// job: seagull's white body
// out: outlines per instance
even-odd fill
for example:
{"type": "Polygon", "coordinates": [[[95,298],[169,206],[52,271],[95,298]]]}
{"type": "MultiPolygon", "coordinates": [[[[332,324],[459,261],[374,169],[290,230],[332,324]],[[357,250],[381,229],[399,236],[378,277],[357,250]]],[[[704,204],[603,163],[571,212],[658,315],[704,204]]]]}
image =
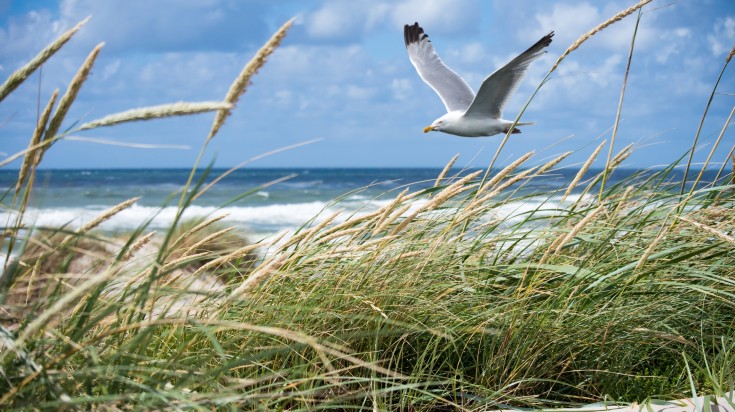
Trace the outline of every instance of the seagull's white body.
{"type": "MultiPolygon", "coordinates": [[[[439,131],[460,136],[469,137],[489,136],[501,133],[508,133],[513,122],[502,118],[503,107],[524,76],[530,63],[544,53],[544,49],[550,44],[554,33],[549,33],[527,50],[493,73],[485,79],[476,95],[463,79],[443,63],[435,51],[428,37],[417,23],[413,25],[404,25],[405,43],[410,60],[420,76],[439,96],[447,109],[447,113],[433,122],[431,126],[424,127],[424,132],[439,131]]],[[[514,128],[511,133],[520,133],[520,129],[514,128]]],[[[532,123],[519,123],[516,125],[527,125],[532,123]]]]}
{"type": "MultiPolygon", "coordinates": [[[[467,137],[473,137],[490,136],[501,133],[507,133],[513,122],[499,118],[472,116],[465,116],[465,110],[455,110],[447,113],[436,120],[431,125],[424,128],[424,132],[435,131],[439,131],[455,135],[467,137]]],[[[514,133],[520,133],[519,129],[516,128],[514,133]]],[[[519,123],[519,125],[532,124],[530,123],[519,123]]]]}

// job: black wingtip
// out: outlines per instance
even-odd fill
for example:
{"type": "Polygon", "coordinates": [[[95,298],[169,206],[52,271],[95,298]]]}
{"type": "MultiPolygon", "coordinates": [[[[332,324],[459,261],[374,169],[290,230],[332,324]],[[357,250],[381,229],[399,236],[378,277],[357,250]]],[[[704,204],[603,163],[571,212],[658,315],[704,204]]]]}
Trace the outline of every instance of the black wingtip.
{"type": "Polygon", "coordinates": [[[533,45],[527,49],[525,53],[533,52],[534,53],[546,53],[542,50],[551,44],[554,35],[554,31],[552,31],[543,37],[533,45]]]}
{"type": "Polygon", "coordinates": [[[550,45],[553,39],[554,33],[555,35],[554,31],[552,31],[546,35],[539,40],[534,46],[546,47],[550,45]]]}
{"type": "Polygon", "coordinates": [[[423,28],[416,22],[412,25],[404,24],[404,39],[406,47],[413,43],[417,43],[421,40],[429,38],[424,32],[423,28]]]}

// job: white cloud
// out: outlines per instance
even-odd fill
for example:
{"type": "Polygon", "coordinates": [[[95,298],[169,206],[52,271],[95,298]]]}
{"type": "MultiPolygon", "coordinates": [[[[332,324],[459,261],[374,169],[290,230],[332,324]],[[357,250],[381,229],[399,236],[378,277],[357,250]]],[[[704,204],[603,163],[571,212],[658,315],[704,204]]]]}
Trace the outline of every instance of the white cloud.
{"type": "Polygon", "coordinates": [[[352,85],[348,85],[346,91],[345,95],[350,99],[357,100],[367,100],[375,96],[376,92],[373,88],[363,87],[352,85]]]}
{"type": "MultiPolygon", "coordinates": [[[[556,33],[555,38],[556,42],[566,47],[594,28],[626,7],[625,3],[621,2],[589,3],[585,1],[576,3],[555,3],[548,12],[541,12],[534,14],[538,25],[531,29],[525,28],[519,31],[519,37],[527,41],[534,41],[553,29],[556,33]]],[[[599,32],[592,38],[585,41],[597,47],[601,46],[609,50],[623,51],[629,48],[635,28],[637,15],[633,14],[599,32]]],[[[648,49],[656,43],[655,38],[664,29],[656,25],[657,16],[648,14],[643,17],[636,33],[636,50],[643,50],[648,49]]]]}
{"type": "Polygon", "coordinates": [[[490,54],[484,44],[475,40],[474,42],[470,42],[458,48],[448,50],[447,55],[463,63],[470,64],[489,61],[490,57],[490,54]]]}
{"type": "MultiPolygon", "coordinates": [[[[162,54],[156,59],[149,61],[145,59],[128,61],[125,65],[127,72],[126,77],[139,71],[139,76],[132,76],[132,78],[138,80],[141,86],[148,90],[156,90],[160,92],[168,90],[172,93],[184,93],[188,90],[200,91],[204,89],[213,90],[215,85],[218,88],[225,89],[229,80],[234,77],[246,60],[245,58],[230,53],[212,52],[176,52],[162,54]]],[[[206,96],[213,97],[218,96],[214,93],[209,92],[206,96]]]]}
{"type": "Polygon", "coordinates": [[[621,64],[623,60],[622,55],[618,54],[614,54],[609,56],[604,60],[603,64],[591,69],[588,73],[591,80],[601,87],[605,87],[620,78],[620,73],[621,64]]]}
{"type": "Polygon", "coordinates": [[[350,34],[350,30],[355,30],[356,26],[361,32],[364,28],[359,26],[360,16],[355,11],[354,7],[349,7],[348,3],[340,2],[337,3],[327,3],[321,8],[310,14],[306,18],[306,30],[309,35],[315,38],[340,38],[350,34]]]}
{"type": "Polygon", "coordinates": [[[75,37],[87,47],[91,44],[103,40],[107,42],[107,53],[121,51],[132,52],[200,50],[237,50],[244,38],[252,39],[267,36],[267,28],[259,12],[263,7],[253,2],[229,2],[225,0],[206,0],[198,1],[162,0],[150,1],[142,0],[112,1],[80,0],[60,0],[58,24],[67,28],[72,26],[91,14],[92,18],[75,37]]]}
{"type": "MultiPolygon", "coordinates": [[[[368,55],[363,47],[358,45],[336,46],[317,46],[296,45],[280,47],[270,59],[267,65],[257,79],[268,85],[278,85],[291,91],[290,100],[299,102],[299,112],[308,111],[312,117],[324,113],[336,113],[346,110],[351,106],[355,107],[367,100],[390,98],[391,90],[387,75],[382,67],[368,55]],[[356,100],[360,104],[353,104],[356,100]]],[[[265,92],[264,88],[259,88],[258,92],[265,92]]],[[[306,113],[295,113],[300,116],[306,113]]]]}
{"type": "Polygon", "coordinates": [[[684,43],[692,38],[691,29],[685,28],[677,28],[672,30],[662,32],[660,36],[661,42],[658,48],[654,52],[656,61],[661,64],[666,64],[671,56],[679,54],[684,47],[684,43]]]}
{"type": "Polygon", "coordinates": [[[479,5],[477,1],[465,0],[406,0],[395,3],[392,14],[394,24],[401,26],[416,21],[420,22],[422,26],[429,28],[433,33],[466,33],[479,23],[479,5]]]}
{"type": "MultiPolygon", "coordinates": [[[[551,107],[567,107],[579,112],[579,117],[589,117],[593,113],[611,107],[611,103],[618,97],[624,69],[624,59],[622,54],[613,54],[596,61],[592,61],[572,56],[562,64],[551,78],[549,82],[543,85],[532,106],[540,108],[551,107]]],[[[541,69],[535,73],[529,73],[529,77],[521,86],[520,96],[526,96],[531,93],[532,87],[536,87],[541,80],[544,73],[541,69]]],[[[539,65],[547,67],[553,62],[553,58],[545,56],[546,61],[539,65]]],[[[557,115],[563,115],[557,111],[557,115]]],[[[570,115],[565,112],[564,116],[570,115]]]]}
{"type": "Polygon", "coordinates": [[[333,78],[338,81],[347,77],[354,78],[362,75],[369,66],[367,63],[368,57],[363,47],[358,45],[340,46],[309,46],[300,45],[296,46],[281,46],[268,61],[268,73],[280,76],[295,76],[294,80],[307,83],[312,83],[312,79],[333,78]]]}
{"type": "Polygon", "coordinates": [[[567,44],[575,40],[582,34],[589,30],[601,21],[600,13],[596,7],[584,1],[583,3],[573,4],[558,3],[553,5],[550,12],[545,14],[537,13],[535,19],[538,25],[530,31],[526,28],[520,31],[526,41],[532,41],[553,30],[557,31],[555,41],[567,44]]]}
{"type": "Polygon", "coordinates": [[[265,101],[269,106],[278,107],[285,109],[289,109],[293,107],[297,98],[291,90],[287,89],[280,89],[282,90],[277,90],[273,93],[265,101]]]}
{"type": "Polygon", "coordinates": [[[713,32],[707,36],[708,44],[713,55],[717,57],[730,52],[732,46],[735,41],[735,17],[731,16],[725,18],[717,21],[714,26],[713,32]]]}
{"type": "Polygon", "coordinates": [[[0,55],[7,57],[12,56],[21,58],[25,60],[29,58],[34,54],[38,52],[49,43],[60,33],[58,26],[55,22],[51,13],[47,10],[40,10],[36,11],[32,11],[25,15],[10,21],[7,27],[0,27],[0,55]]]}
{"type": "Polygon", "coordinates": [[[391,89],[393,93],[393,98],[401,101],[405,100],[410,96],[410,92],[413,87],[413,81],[406,78],[401,78],[399,79],[393,79],[391,83],[391,89]]]}
{"type": "Polygon", "coordinates": [[[465,33],[479,22],[479,3],[475,0],[405,0],[396,2],[385,0],[354,0],[349,2],[329,0],[316,10],[301,16],[298,23],[303,24],[308,35],[316,39],[351,40],[355,42],[368,32],[377,28],[389,26],[397,28],[417,21],[434,33],[444,34],[451,33],[465,33]]]}
{"type": "Polygon", "coordinates": [[[115,75],[117,74],[121,64],[121,60],[120,59],[116,59],[109,63],[104,66],[102,76],[103,80],[107,80],[111,78],[115,75]]]}

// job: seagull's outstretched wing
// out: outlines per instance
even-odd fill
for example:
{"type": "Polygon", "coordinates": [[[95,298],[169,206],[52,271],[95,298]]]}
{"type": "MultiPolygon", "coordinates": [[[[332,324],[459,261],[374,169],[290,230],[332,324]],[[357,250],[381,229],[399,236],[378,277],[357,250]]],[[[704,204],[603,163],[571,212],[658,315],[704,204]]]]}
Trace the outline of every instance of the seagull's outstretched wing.
{"type": "Polygon", "coordinates": [[[485,118],[489,116],[493,118],[501,118],[503,107],[508,99],[516,89],[524,76],[530,63],[544,53],[544,49],[551,43],[554,32],[552,31],[541,39],[527,50],[493,73],[484,80],[474,100],[466,111],[465,116],[470,117],[475,116],[485,118]]]}
{"type": "Polygon", "coordinates": [[[410,60],[416,69],[419,75],[439,96],[443,102],[448,112],[467,109],[475,98],[472,90],[462,78],[444,64],[436,53],[428,37],[416,22],[412,25],[404,25],[404,31],[405,43],[410,60]]]}

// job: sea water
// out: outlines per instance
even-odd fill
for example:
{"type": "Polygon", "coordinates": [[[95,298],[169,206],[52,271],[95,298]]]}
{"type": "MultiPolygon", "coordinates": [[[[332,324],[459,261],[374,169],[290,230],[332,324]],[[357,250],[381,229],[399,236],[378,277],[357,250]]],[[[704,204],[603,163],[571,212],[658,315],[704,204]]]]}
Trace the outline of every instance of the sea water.
{"type": "MultiPolygon", "coordinates": [[[[188,207],[184,218],[228,215],[224,222],[237,226],[254,238],[260,238],[288,229],[295,229],[313,219],[325,216],[338,209],[344,209],[343,216],[370,212],[385,204],[406,188],[414,191],[432,187],[442,169],[428,168],[375,169],[344,168],[275,169],[240,169],[220,179],[188,207]]],[[[26,227],[34,226],[75,228],[96,217],[104,210],[132,197],[141,197],[136,204],[116,215],[101,226],[101,230],[122,232],[133,230],[146,223],[149,230],[166,230],[175,217],[181,194],[191,171],[183,169],[96,169],[92,170],[37,170],[35,187],[24,220],[26,227]]],[[[521,200],[507,203],[506,209],[518,211],[537,207],[538,203],[560,198],[576,173],[577,169],[562,169],[536,178],[515,188],[514,194],[521,200]]],[[[0,177],[4,209],[0,210],[0,218],[4,225],[13,224],[14,212],[8,211],[18,171],[1,170],[0,177]]],[[[190,192],[199,191],[224,173],[224,169],[196,172],[190,192]]],[[[613,185],[637,172],[633,170],[617,170],[607,185],[613,185]]],[[[467,170],[452,170],[447,176],[464,175],[479,169],[467,170]]],[[[587,176],[600,172],[592,170],[587,176]]]]}

